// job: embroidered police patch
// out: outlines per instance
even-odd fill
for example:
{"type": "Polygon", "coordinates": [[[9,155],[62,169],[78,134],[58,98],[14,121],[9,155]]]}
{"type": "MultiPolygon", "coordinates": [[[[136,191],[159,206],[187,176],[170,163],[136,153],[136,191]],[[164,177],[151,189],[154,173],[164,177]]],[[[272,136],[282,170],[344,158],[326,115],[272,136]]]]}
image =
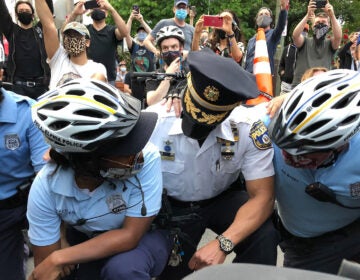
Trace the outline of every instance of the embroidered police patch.
{"type": "Polygon", "coordinates": [[[350,191],[351,197],[358,198],[360,198],[360,182],[356,182],[358,183],[350,184],[350,191]]]}
{"type": "Polygon", "coordinates": [[[263,150],[268,149],[272,147],[272,143],[269,136],[268,135],[268,131],[266,127],[263,122],[259,120],[253,124],[250,130],[250,136],[254,144],[258,149],[263,150]]]}
{"type": "Polygon", "coordinates": [[[125,202],[123,199],[121,194],[120,193],[116,194],[117,193],[113,194],[108,197],[107,196],[106,202],[110,211],[115,214],[119,213],[119,212],[127,209],[127,207],[125,202]]]}
{"type": "Polygon", "coordinates": [[[15,150],[20,147],[20,140],[18,135],[16,134],[8,134],[10,135],[5,135],[5,147],[10,150],[15,150]]]}

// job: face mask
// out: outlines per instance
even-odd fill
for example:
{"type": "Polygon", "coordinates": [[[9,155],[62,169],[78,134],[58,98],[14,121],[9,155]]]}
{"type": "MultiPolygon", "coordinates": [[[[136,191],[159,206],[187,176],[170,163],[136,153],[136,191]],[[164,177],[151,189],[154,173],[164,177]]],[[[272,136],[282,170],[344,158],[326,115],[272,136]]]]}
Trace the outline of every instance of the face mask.
{"type": "Polygon", "coordinates": [[[256,22],[257,26],[261,28],[265,28],[269,26],[272,22],[272,18],[270,16],[264,15],[259,15],[257,18],[256,22]]]}
{"type": "Polygon", "coordinates": [[[314,169],[316,169],[323,166],[328,166],[333,163],[336,158],[334,153],[333,151],[314,153],[307,155],[292,155],[283,150],[282,151],[282,155],[285,162],[287,164],[295,168],[314,169]]]}
{"type": "Polygon", "coordinates": [[[33,18],[33,15],[30,13],[25,12],[21,12],[17,14],[18,18],[19,21],[24,25],[28,25],[32,22],[33,18]]]}
{"type": "Polygon", "coordinates": [[[169,66],[173,60],[174,61],[177,57],[180,57],[181,55],[180,51],[166,51],[168,52],[163,52],[162,54],[162,58],[165,63],[169,66]]]}
{"type": "Polygon", "coordinates": [[[144,41],[147,35],[146,33],[142,32],[141,32],[137,34],[137,37],[139,41],[144,41]]]}
{"type": "Polygon", "coordinates": [[[69,55],[75,57],[79,56],[82,53],[86,51],[86,41],[85,37],[76,37],[64,36],[64,43],[63,41],[64,48],[69,55]]]}
{"type": "Polygon", "coordinates": [[[124,180],[134,176],[140,172],[144,164],[144,159],[141,151],[136,156],[128,157],[123,158],[127,163],[122,162],[122,160],[118,161],[114,161],[106,158],[102,158],[100,164],[104,164],[107,168],[103,168],[100,170],[100,174],[103,178],[114,179],[124,180]],[[112,165],[115,167],[107,167],[112,165]],[[130,163],[127,161],[130,160],[130,163]]]}
{"type": "Polygon", "coordinates": [[[120,70],[123,72],[125,72],[127,68],[125,67],[120,67],[120,70]]]}
{"type": "Polygon", "coordinates": [[[218,30],[219,38],[221,39],[225,39],[226,37],[226,32],[223,30],[218,30]]]}
{"type": "Polygon", "coordinates": [[[326,26],[328,25],[321,23],[319,23],[314,26],[314,37],[318,40],[324,40],[326,35],[327,34],[329,30],[329,26],[326,26]]]}
{"type": "Polygon", "coordinates": [[[185,20],[185,19],[187,16],[187,11],[184,9],[176,9],[175,16],[177,19],[181,20],[185,20]]]}
{"type": "Polygon", "coordinates": [[[106,16],[105,12],[99,9],[95,9],[91,14],[91,18],[95,21],[99,21],[103,20],[106,16]]]}

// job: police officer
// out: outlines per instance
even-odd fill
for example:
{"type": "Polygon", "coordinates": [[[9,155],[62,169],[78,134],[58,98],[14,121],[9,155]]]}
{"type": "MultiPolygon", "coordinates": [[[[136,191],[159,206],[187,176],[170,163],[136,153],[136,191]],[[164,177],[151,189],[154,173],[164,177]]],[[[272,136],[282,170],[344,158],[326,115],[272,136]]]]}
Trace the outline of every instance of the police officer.
{"type": "MultiPolygon", "coordinates": [[[[31,119],[31,107],[34,101],[26,97],[7,91],[0,87],[0,167],[0,263],[0,274],[3,279],[16,280],[25,279],[25,273],[23,269],[24,255],[24,241],[22,230],[26,228],[26,208],[27,196],[31,183],[30,179],[41,169],[44,164],[43,156],[49,147],[45,142],[41,133],[34,125],[31,119]]],[[[3,70],[0,69],[0,82],[2,79],[3,70]]]]}
{"type": "Polygon", "coordinates": [[[35,179],[30,193],[27,214],[29,222],[29,238],[33,246],[35,268],[30,279],[44,280],[59,279],[74,270],[70,279],[149,279],[160,274],[166,264],[171,247],[167,235],[158,230],[150,230],[150,226],[161,205],[162,182],[159,152],[154,145],[146,145],[156,123],[157,114],[140,112],[141,108],[140,100],[121,92],[102,81],[75,79],[50,92],[34,106],[33,118],[52,147],[50,154],[52,160],[45,166],[35,179]],[[60,226],[63,221],[67,227],[67,240],[71,246],[61,249],[60,226]]]}
{"type": "Polygon", "coordinates": [[[354,71],[342,69],[329,71],[308,80],[289,93],[280,109],[269,125],[269,135],[276,144],[274,162],[276,173],[276,196],[279,213],[279,221],[278,225],[282,239],[280,246],[284,252],[284,266],[337,274],[343,259],[360,262],[360,176],[358,170],[360,159],[358,155],[360,148],[360,136],[358,132],[360,123],[360,92],[359,73],[354,71]]]}
{"type": "MultiPolygon", "coordinates": [[[[182,119],[176,117],[174,112],[167,113],[165,108],[160,104],[147,108],[159,112],[159,120],[150,141],[159,147],[162,161],[163,185],[167,192],[167,199],[171,207],[168,212],[173,214],[169,225],[171,229],[180,229],[174,235],[175,245],[168,265],[160,279],[181,279],[192,271],[210,265],[223,263],[227,255],[233,251],[237,254],[233,262],[244,262],[276,265],[277,234],[269,218],[273,211],[274,203],[273,181],[274,171],[272,163],[273,155],[272,145],[267,133],[267,129],[261,121],[247,117],[246,108],[237,107],[245,100],[257,97],[259,93],[253,76],[244,70],[232,59],[219,56],[212,52],[203,50],[190,53],[188,59],[190,71],[187,77],[187,84],[182,93],[182,119]],[[216,239],[210,241],[198,250],[196,248],[206,228],[213,230],[217,235],[216,239]],[[245,179],[246,191],[236,182],[241,170],[245,179]]],[[[159,224],[166,224],[165,218],[159,215],[159,224]]]]}

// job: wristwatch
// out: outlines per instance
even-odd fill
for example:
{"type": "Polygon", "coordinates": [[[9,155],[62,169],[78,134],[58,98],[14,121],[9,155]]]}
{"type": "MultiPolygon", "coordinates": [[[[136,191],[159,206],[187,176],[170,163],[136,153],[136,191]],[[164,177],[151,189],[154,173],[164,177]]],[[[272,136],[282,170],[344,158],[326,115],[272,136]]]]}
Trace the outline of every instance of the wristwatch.
{"type": "Polygon", "coordinates": [[[226,254],[230,254],[233,250],[234,249],[234,245],[232,241],[231,240],[227,238],[222,235],[218,235],[216,238],[219,242],[220,243],[220,247],[221,251],[222,251],[226,254]]]}

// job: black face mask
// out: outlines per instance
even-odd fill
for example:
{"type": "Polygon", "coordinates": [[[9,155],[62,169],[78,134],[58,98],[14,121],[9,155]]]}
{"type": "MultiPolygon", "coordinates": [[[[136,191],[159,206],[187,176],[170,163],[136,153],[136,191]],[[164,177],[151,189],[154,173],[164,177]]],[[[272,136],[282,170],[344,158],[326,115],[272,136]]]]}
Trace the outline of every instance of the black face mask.
{"type": "Polygon", "coordinates": [[[99,21],[103,20],[106,16],[105,12],[99,9],[95,9],[91,14],[91,18],[95,21],[99,21]]]}
{"type": "Polygon", "coordinates": [[[17,14],[18,18],[19,21],[24,25],[28,25],[32,22],[33,18],[33,15],[30,13],[25,12],[21,12],[17,14]]]}
{"type": "Polygon", "coordinates": [[[220,39],[222,39],[222,40],[226,38],[226,32],[223,30],[218,30],[218,34],[220,39]]]}
{"type": "Polygon", "coordinates": [[[163,52],[162,54],[162,58],[167,65],[169,66],[172,62],[173,61],[178,57],[182,56],[181,55],[180,51],[166,51],[168,52],[163,52]]]}
{"type": "Polygon", "coordinates": [[[329,26],[325,24],[321,23],[317,23],[313,28],[314,34],[314,38],[317,40],[321,41],[325,39],[326,35],[327,34],[329,30],[329,26]]]}

